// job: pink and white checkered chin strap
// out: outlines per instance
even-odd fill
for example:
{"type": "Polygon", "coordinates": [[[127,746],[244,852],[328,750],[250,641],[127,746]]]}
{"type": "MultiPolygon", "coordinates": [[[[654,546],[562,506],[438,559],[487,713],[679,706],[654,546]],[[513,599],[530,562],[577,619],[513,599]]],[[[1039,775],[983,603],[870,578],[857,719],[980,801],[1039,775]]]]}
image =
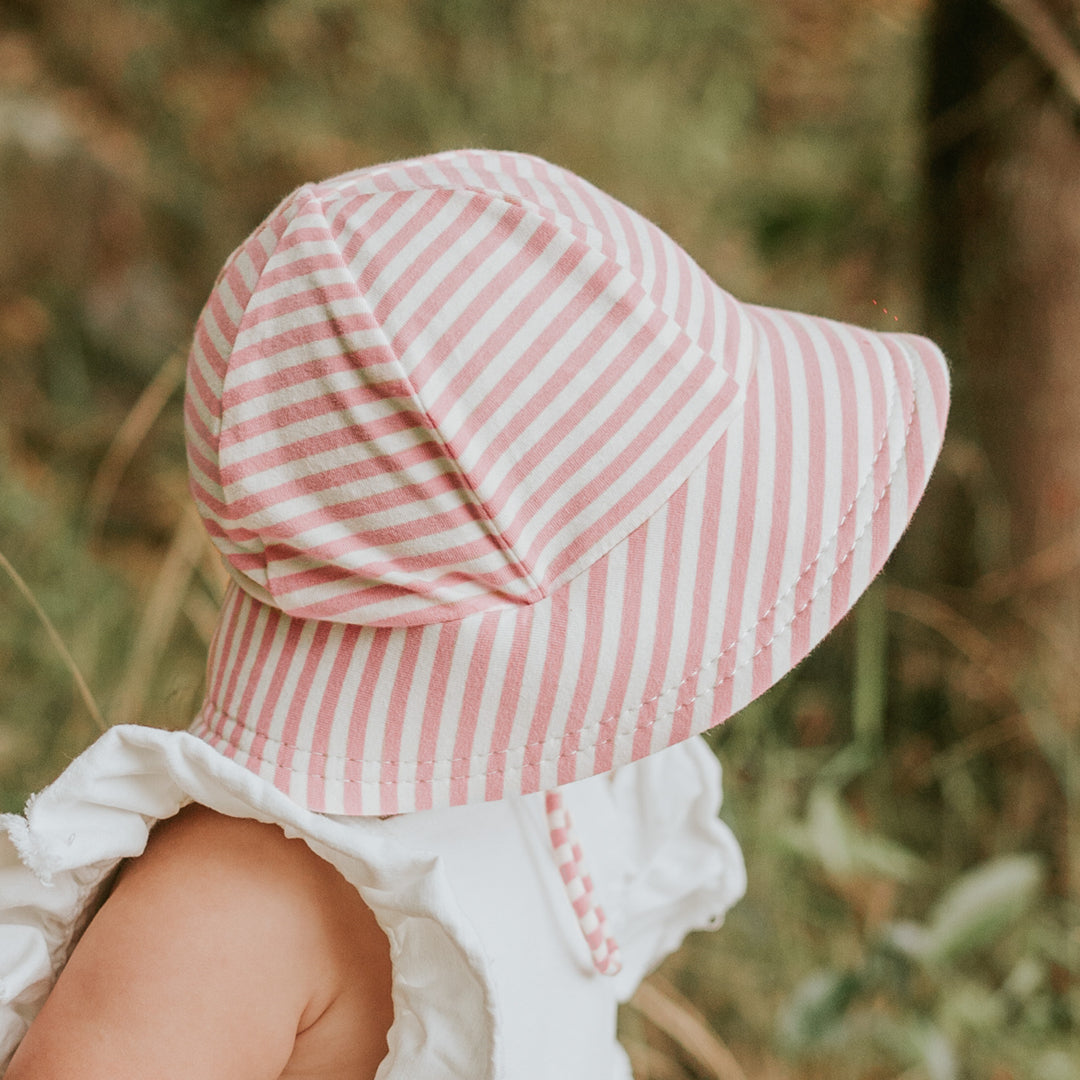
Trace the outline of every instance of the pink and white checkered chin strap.
{"type": "Polygon", "coordinates": [[[589,948],[594,966],[599,973],[612,976],[618,974],[622,966],[619,946],[613,936],[606,914],[596,898],[594,886],[584,862],[583,850],[575,832],[570,814],[565,808],[561,792],[555,789],[545,793],[545,806],[550,838],[560,874],[583,935],[589,948]]]}

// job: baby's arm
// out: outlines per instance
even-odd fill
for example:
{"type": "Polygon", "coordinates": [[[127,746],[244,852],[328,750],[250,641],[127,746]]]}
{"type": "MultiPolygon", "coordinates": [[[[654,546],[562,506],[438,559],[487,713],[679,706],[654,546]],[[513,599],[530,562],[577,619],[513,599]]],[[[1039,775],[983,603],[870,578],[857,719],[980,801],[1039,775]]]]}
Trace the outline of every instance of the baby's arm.
{"type": "Polygon", "coordinates": [[[145,854],[124,867],[111,894],[86,931],[10,1065],[6,1080],[275,1080],[282,1076],[373,1077],[385,1050],[391,1016],[389,943],[355,889],[301,841],[287,839],[277,826],[226,817],[194,805],[154,829],[145,854]]]}

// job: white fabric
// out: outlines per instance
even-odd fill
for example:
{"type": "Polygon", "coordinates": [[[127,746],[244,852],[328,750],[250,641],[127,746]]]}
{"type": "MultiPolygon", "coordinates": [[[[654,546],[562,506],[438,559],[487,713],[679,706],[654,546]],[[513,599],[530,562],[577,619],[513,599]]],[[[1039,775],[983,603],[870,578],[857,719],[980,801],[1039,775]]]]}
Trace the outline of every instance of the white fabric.
{"type": "Polygon", "coordinates": [[[540,794],[379,819],[331,817],[301,809],[272,786],[187,733],[119,726],[109,731],[27,806],[27,816],[0,817],[0,1067],[6,1064],[40,1007],[119,860],[142,852],[151,826],[193,800],[226,814],[277,822],[289,836],[299,836],[357,887],[391,941],[395,1014],[378,1080],[532,1080],[629,1080],[629,1066],[614,1037],[616,1007],[689,930],[716,924],[746,888],[742,856],[735,839],[716,815],[720,800],[720,769],[706,747],[696,738],[612,773],[569,785],[563,795],[579,831],[594,880],[623,948],[624,971],[615,979],[597,975],[554,866],[540,794]]]}

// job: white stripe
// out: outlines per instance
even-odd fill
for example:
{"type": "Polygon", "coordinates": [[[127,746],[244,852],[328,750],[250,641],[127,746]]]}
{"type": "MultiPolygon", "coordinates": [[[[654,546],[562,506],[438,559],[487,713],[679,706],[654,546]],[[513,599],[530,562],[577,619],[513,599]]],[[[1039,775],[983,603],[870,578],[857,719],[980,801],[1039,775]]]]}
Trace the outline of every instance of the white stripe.
{"type": "MultiPolygon", "coordinates": [[[[461,235],[439,255],[390,310],[383,315],[382,324],[387,341],[394,341],[410,321],[421,316],[429,327],[437,317],[438,327],[425,328],[427,340],[440,332],[463,310],[481,278],[480,264],[473,269],[455,292],[434,307],[434,295],[464,262],[475,259],[477,248],[504,219],[509,209],[506,204],[492,202],[461,235]]],[[[467,200],[452,200],[436,220],[447,230],[455,226],[460,218],[480,196],[471,194],[467,200]],[[448,215],[449,221],[441,220],[448,215]]],[[[512,235],[485,258],[484,265],[496,259],[495,266],[502,267],[511,251],[503,252],[499,248],[518,241],[514,238],[531,235],[529,222],[521,222],[512,235]]],[[[401,364],[409,372],[427,353],[415,341],[402,355],[401,364]]],[[[383,300],[386,292],[397,284],[398,277],[407,267],[401,267],[395,276],[384,283],[377,283],[377,291],[372,293],[370,305],[373,311],[383,300]]],[[[442,239],[442,232],[431,239],[433,244],[442,239]]],[[[484,273],[493,276],[493,267],[484,273]]]]}

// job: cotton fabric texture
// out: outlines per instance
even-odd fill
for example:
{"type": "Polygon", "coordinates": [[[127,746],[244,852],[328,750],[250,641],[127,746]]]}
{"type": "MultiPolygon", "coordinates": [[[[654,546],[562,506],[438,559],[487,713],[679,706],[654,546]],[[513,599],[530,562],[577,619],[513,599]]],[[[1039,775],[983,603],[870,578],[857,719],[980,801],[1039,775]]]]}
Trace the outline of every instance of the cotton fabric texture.
{"type": "Polygon", "coordinates": [[[274,787],[186,733],[125,726],[110,730],[28,806],[27,816],[0,816],[0,1074],[45,998],[120,859],[141,853],[152,825],[194,800],[225,814],[278,823],[288,836],[298,836],[356,887],[389,938],[393,965],[394,1020],[378,1080],[630,1080],[626,1058],[615,1039],[615,1008],[690,929],[715,925],[745,889],[745,874],[738,844],[717,816],[720,794],[718,765],[710,751],[696,739],[612,774],[577,784],[564,795],[590,854],[594,875],[620,931],[624,967],[615,979],[598,977],[554,868],[539,794],[388,819],[325,816],[301,808],[274,787]]]}
{"type": "Polygon", "coordinates": [[[526,154],[456,151],[358,171],[293,192],[226,264],[198,326],[190,356],[186,417],[193,495],[233,578],[210,655],[207,695],[192,732],[308,809],[340,814],[381,815],[504,798],[569,783],[641,758],[721,722],[784,675],[844,614],[881,567],[914,510],[942,441],[948,381],[942,354],[929,341],[741,303],[723,291],[660,229],[574,174],[526,154]]]}

